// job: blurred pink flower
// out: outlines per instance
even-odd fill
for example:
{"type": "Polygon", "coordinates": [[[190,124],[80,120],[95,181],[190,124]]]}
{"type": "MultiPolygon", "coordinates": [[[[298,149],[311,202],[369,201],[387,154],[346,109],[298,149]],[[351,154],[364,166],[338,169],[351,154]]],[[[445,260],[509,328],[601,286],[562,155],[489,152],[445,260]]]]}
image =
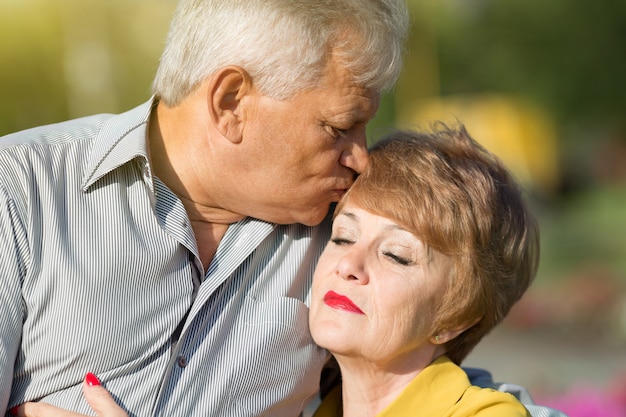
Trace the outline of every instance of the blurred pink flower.
{"type": "Polygon", "coordinates": [[[620,395],[612,395],[617,393],[612,391],[611,395],[594,388],[579,387],[575,387],[563,395],[545,398],[538,401],[539,404],[545,405],[563,412],[570,417],[626,417],[626,405],[620,395]]]}

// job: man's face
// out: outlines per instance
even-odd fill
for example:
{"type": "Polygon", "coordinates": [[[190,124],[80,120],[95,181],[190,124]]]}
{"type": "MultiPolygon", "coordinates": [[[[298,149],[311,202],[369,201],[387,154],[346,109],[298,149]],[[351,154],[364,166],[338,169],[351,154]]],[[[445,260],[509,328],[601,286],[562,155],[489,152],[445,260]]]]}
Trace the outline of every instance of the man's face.
{"type": "Polygon", "coordinates": [[[246,98],[248,112],[244,129],[242,144],[247,147],[246,156],[235,162],[241,165],[237,168],[249,173],[237,183],[242,200],[237,204],[240,208],[240,213],[272,222],[286,224],[290,223],[317,224],[323,220],[332,202],[337,202],[352,184],[356,174],[362,171],[367,164],[366,123],[375,116],[379,103],[379,93],[354,84],[345,68],[334,60],[330,62],[324,79],[319,87],[305,91],[285,100],[276,100],[260,94],[254,94],[246,98]]]}

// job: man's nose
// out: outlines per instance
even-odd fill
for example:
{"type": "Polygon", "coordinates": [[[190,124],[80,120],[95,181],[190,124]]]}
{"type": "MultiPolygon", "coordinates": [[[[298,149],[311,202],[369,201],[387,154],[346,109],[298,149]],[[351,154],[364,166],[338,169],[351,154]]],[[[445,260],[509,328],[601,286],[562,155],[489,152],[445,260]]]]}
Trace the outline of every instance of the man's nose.
{"type": "Polygon", "coordinates": [[[368,155],[366,135],[364,129],[363,132],[355,133],[346,138],[345,148],[342,153],[340,163],[358,173],[363,172],[368,162],[368,155]]]}

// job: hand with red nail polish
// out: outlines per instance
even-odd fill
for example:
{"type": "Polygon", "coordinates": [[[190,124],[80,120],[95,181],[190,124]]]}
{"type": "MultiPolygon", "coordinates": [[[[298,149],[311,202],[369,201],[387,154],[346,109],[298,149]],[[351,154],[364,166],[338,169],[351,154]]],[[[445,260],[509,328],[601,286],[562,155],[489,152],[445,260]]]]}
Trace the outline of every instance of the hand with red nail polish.
{"type": "Polygon", "coordinates": [[[128,414],[120,407],[117,404],[108,391],[102,386],[98,377],[92,373],[87,373],[85,377],[85,382],[83,386],[83,393],[86,400],[99,417],[128,417],[128,414]]]}
{"type": "Polygon", "coordinates": [[[12,415],[20,417],[87,417],[87,416],[58,408],[49,404],[41,402],[27,402],[17,406],[13,407],[10,411],[12,415]]]}
{"type": "MultiPolygon", "coordinates": [[[[83,393],[86,400],[92,408],[98,417],[128,417],[128,414],[120,407],[116,403],[109,392],[103,387],[99,378],[94,373],[86,373],[83,385],[83,393]]],[[[20,417],[89,417],[84,415],[61,409],[46,403],[28,402],[15,407],[10,410],[11,414],[20,417]]]]}
{"type": "Polygon", "coordinates": [[[97,386],[101,385],[100,381],[95,374],[91,373],[87,373],[85,377],[85,382],[90,386],[97,386]]]}

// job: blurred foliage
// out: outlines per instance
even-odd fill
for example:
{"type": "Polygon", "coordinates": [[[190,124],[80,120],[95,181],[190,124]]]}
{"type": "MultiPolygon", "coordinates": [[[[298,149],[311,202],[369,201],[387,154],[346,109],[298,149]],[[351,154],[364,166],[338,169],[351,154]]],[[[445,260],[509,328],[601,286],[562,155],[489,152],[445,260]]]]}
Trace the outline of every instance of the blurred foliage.
{"type": "Polygon", "coordinates": [[[602,0],[595,2],[583,0],[509,0],[505,2],[496,0],[457,0],[443,1],[438,20],[439,55],[443,93],[494,90],[526,95],[544,104],[560,122],[567,123],[573,119],[606,123],[626,123],[626,85],[623,81],[626,73],[626,50],[623,45],[626,34],[626,3],[622,0],[602,0]]]}
{"type": "Polygon", "coordinates": [[[535,209],[539,216],[542,239],[542,261],[540,265],[540,276],[557,278],[580,277],[586,274],[588,279],[594,279],[594,274],[616,281],[621,281],[626,285],[626,192],[622,186],[599,185],[570,195],[548,205],[537,203],[535,209]]]}
{"type": "Polygon", "coordinates": [[[0,135],[33,126],[101,112],[119,112],[130,108],[149,97],[151,81],[156,68],[175,1],[167,0],[1,0],[0,9],[0,135]]]}

